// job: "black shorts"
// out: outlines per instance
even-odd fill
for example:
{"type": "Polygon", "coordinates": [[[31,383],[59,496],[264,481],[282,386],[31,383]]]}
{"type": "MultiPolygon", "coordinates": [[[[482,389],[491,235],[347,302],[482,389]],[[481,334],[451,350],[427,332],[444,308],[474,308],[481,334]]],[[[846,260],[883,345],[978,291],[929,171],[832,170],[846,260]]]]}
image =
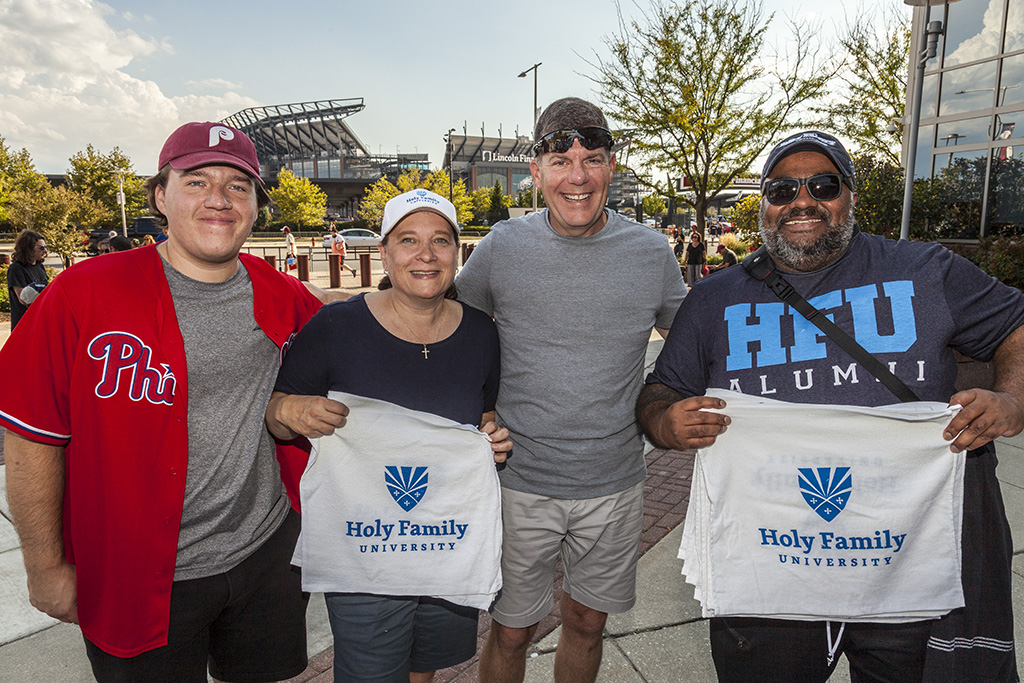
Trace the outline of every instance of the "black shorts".
{"type": "Polygon", "coordinates": [[[221,681],[245,683],[276,681],[297,676],[307,667],[305,614],[309,594],[302,594],[300,573],[289,565],[299,531],[300,517],[292,509],[280,528],[255,552],[229,571],[209,577],[174,582],[172,586],[168,644],[134,657],[122,658],[105,652],[85,638],[86,648],[96,680],[102,683],[128,683],[136,681],[151,683],[207,683],[207,664],[211,675],[221,681]]]}
{"type": "Polygon", "coordinates": [[[454,666],[473,657],[477,648],[477,625],[479,610],[454,604],[439,598],[401,596],[384,596],[356,593],[326,593],[325,598],[334,638],[334,680],[380,683],[408,683],[410,672],[424,673],[454,666]]]}

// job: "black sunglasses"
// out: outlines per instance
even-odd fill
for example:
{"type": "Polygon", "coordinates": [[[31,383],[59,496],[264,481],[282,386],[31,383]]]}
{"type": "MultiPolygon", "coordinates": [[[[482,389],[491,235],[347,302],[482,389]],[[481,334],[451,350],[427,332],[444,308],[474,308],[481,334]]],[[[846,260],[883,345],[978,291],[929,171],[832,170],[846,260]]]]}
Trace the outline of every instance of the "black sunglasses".
{"type": "Polygon", "coordinates": [[[578,139],[583,147],[588,150],[593,150],[604,147],[610,150],[613,145],[614,139],[611,133],[606,129],[594,126],[571,129],[566,129],[553,131],[545,135],[534,145],[533,150],[535,157],[548,152],[565,153],[572,147],[574,141],[578,139]]]}
{"type": "Polygon", "coordinates": [[[770,179],[764,184],[763,193],[768,202],[773,205],[785,205],[794,201],[799,194],[801,186],[806,186],[811,198],[817,201],[831,201],[836,199],[841,195],[844,179],[841,175],[833,173],[827,173],[805,178],[784,178],[770,179]]]}

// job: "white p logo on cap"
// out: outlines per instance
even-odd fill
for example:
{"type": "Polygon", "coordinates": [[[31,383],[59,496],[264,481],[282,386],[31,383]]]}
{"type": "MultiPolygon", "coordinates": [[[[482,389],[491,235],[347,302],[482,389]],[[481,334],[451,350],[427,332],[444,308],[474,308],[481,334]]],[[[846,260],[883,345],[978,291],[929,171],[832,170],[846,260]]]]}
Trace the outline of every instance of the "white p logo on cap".
{"type": "Polygon", "coordinates": [[[232,130],[223,126],[214,126],[210,128],[209,135],[209,147],[216,147],[219,143],[220,139],[231,140],[234,138],[234,134],[232,130]]]}

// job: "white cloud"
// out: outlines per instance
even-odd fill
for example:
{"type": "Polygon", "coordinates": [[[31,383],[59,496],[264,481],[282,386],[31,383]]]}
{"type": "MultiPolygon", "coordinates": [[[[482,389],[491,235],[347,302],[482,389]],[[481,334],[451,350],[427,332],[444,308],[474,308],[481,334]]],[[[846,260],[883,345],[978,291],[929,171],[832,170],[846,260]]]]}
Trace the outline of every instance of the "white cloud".
{"type": "Polygon", "coordinates": [[[999,52],[999,42],[1001,31],[1003,2],[993,0],[983,13],[982,28],[980,32],[971,36],[952,49],[947,48],[947,54],[944,61],[945,67],[960,64],[995,55],[999,52]]]}
{"type": "Polygon", "coordinates": [[[238,86],[217,78],[194,84],[216,94],[167,97],[156,82],[136,78],[124,70],[134,59],[158,53],[173,54],[172,46],[129,30],[115,30],[105,19],[114,12],[107,6],[93,0],[0,0],[0,132],[9,147],[28,149],[40,172],[59,173],[66,169],[68,158],[91,143],[104,153],[117,146],[129,155],[139,173],[154,173],[158,151],[170,131],[188,120],[216,120],[245,107],[258,103],[235,92],[238,86]]]}
{"type": "Polygon", "coordinates": [[[237,83],[220,78],[209,78],[201,81],[186,81],[185,86],[195,89],[233,90],[244,89],[242,84],[237,83]]]}

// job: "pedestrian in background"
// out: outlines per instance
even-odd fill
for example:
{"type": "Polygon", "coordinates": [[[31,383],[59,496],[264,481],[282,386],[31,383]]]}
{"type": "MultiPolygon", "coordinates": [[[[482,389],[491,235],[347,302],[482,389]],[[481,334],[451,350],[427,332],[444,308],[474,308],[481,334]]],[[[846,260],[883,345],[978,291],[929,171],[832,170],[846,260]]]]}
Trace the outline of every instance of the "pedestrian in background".
{"type": "Polygon", "coordinates": [[[691,287],[699,280],[703,277],[703,269],[706,264],[706,247],[699,232],[693,231],[690,237],[690,242],[686,248],[686,284],[691,287]]]}
{"type": "Polygon", "coordinates": [[[45,238],[39,233],[29,230],[23,230],[17,237],[11,263],[7,274],[9,299],[11,308],[11,328],[12,332],[38,294],[48,283],[48,276],[43,265],[48,252],[45,238]]]}
{"type": "Polygon", "coordinates": [[[343,236],[339,235],[337,230],[332,228],[330,240],[332,253],[339,257],[339,261],[340,269],[348,270],[351,274],[353,278],[356,277],[356,271],[345,263],[347,248],[343,236]]]}

